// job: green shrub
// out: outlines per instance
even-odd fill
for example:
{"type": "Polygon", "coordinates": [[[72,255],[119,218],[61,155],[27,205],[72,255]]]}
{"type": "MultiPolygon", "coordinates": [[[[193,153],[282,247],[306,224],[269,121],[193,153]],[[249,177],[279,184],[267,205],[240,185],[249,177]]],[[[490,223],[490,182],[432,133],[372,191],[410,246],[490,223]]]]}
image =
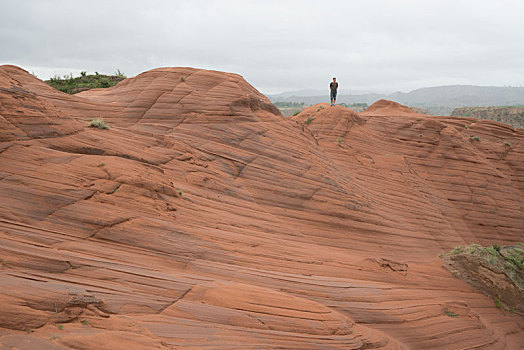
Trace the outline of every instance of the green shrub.
{"type": "Polygon", "coordinates": [[[298,110],[300,111],[296,111],[293,115],[294,116],[296,116],[302,111],[298,110]]]}
{"type": "Polygon", "coordinates": [[[458,317],[458,314],[455,313],[447,309],[445,309],[444,312],[445,315],[449,317],[458,317]]]}
{"type": "Polygon", "coordinates": [[[120,77],[123,78],[127,78],[125,74],[118,69],[117,69],[114,74],[114,76],[120,77]]]}
{"type": "Polygon", "coordinates": [[[484,248],[486,252],[493,256],[498,256],[500,255],[499,250],[500,252],[500,246],[498,250],[494,247],[496,246],[489,246],[484,248]]]}
{"type": "Polygon", "coordinates": [[[94,119],[90,120],[90,127],[95,127],[101,129],[106,129],[106,130],[110,129],[108,125],[107,126],[102,118],[96,118],[98,119],[94,119]]]}
{"type": "Polygon", "coordinates": [[[319,112],[319,111],[324,109],[324,108],[322,105],[317,108],[317,112],[319,112]]]}
{"type": "Polygon", "coordinates": [[[307,125],[308,125],[316,118],[312,117],[309,117],[303,122],[307,125]]]}
{"type": "Polygon", "coordinates": [[[339,145],[343,143],[343,141],[341,137],[342,136],[338,136],[336,140],[336,141],[339,145]]]}
{"type": "Polygon", "coordinates": [[[477,136],[471,135],[470,137],[470,141],[476,141],[480,142],[480,138],[477,136]]]}
{"type": "Polygon", "coordinates": [[[125,75],[117,69],[116,75],[102,75],[97,72],[93,75],[87,75],[87,71],[81,71],[79,76],[74,78],[72,74],[64,75],[63,77],[55,76],[46,81],[47,84],[58,90],[69,94],[73,94],[94,88],[105,88],[113,86],[125,78],[125,75]]]}
{"type": "Polygon", "coordinates": [[[504,256],[507,262],[511,263],[519,269],[524,271],[524,249],[512,248],[508,248],[510,249],[507,249],[504,256]]]}
{"type": "Polygon", "coordinates": [[[469,246],[458,246],[453,249],[449,254],[450,255],[454,255],[464,253],[472,254],[482,247],[481,245],[477,244],[472,244],[469,246]]]}
{"type": "Polygon", "coordinates": [[[185,77],[184,76],[180,76],[180,82],[185,82],[185,77]]]}

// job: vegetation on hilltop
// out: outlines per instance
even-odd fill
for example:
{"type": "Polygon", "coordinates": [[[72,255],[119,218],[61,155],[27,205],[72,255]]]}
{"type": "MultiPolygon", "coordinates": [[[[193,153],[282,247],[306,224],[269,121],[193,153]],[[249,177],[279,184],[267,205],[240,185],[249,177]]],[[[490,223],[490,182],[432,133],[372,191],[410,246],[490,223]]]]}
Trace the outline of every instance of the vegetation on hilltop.
{"type": "Polygon", "coordinates": [[[127,77],[119,69],[112,75],[104,75],[97,72],[91,75],[87,75],[86,71],[82,71],[78,77],[75,77],[71,74],[60,77],[56,75],[50,79],[45,81],[48,84],[58,90],[70,94],[74,94],[83,91],[95,88],[107,88],[115,85],[127,77]]]}

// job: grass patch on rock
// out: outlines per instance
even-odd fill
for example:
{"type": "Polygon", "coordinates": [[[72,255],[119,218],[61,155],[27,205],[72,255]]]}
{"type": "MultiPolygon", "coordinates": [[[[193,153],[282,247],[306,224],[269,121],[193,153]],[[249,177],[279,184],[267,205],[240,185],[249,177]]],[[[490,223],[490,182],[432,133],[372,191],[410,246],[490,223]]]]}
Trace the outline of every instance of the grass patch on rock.
{"type": "Polygon", "coordinates": [[[484,246],[477,244],[456,247],[446,254],[441,255],[444,267],[450,271],[455,276],[462,279],[478,288],[485,294],[491,297],[495,302],[498,308],[510,310],[524,315],[524,243],[517,243],[509,246],[502,246],[495,244],[488,246],[484,246]]]}
{"type": "Polygon", "coordinates": [[[90,127],[95,127],[101,129],[106,129],[106,130],[110,129],[108,125],[106,124],[102,118],[96,118],[98,119],[94,119],[90,120],[90,127]]]}
{"type": "Polygon", "coordinates": [[[303,122],[307,125],[308,125],[316,118],[312,117],[309,117],[303,122]]]}
{"type": "Polygon", "coordinates": [[[449,317],[458,317],[458,314],[454,313],[454,312],[447,309],[445,309],[444,314],[449,317]]]}
{"type": "Polygon", "coordinates": [[[503,272],[518,286],[522,289],[524,289],[524,282],[518,272],[524,270],[524,243],[518,243],[513,246],[507,246],[502,248],[496,244],[484,247],[478,244],[472,244],[468,246],[459,246],[454,248],[448,255],[469,254],[478,257],[491,267],[503,272]]]}

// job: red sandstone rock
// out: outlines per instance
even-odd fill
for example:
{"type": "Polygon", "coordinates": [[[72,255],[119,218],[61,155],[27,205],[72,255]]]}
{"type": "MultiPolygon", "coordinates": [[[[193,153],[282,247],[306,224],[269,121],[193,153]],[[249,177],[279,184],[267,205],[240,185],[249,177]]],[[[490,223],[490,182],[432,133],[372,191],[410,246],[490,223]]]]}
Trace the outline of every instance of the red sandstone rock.
{"type": "Polygon", "coordinates": [[[366,116],[387,116],[391,117],[400,116],[410,116],[423,115],[419,113],[408,107],[392,101],[381,99],[374,103],[361,113],[361,115],[366,116]]]}
{"type": "Polygon", "coordinates": [[[146,72],[108,89],[88,91],[72,96],[57,91],[15,66],[1,66],[0,79],[0,260],[0,347],[129,349],[178,348],[288,348],[292,349],[427,348],[442,349],[486,347],[496,349],[521,349],[523,336],[523,317],[499,311],[492,301],[442,268],[438,254],[462,243],[512,243],[523,239],[522,196],[524,180],[523,132],[498,123],[464,118],[423,116],[391,102],[379,102],[360,115],[340,106],[314,105],[294,118],[284,118],[264,96],[237,75],[186,68],[163,68],[146,72]],[[109,131],[89,127],[87,119],[102,117],[110,127],[109,131]],[[446,317],[445,310],[454,311],[459,317],[446,317]]]}

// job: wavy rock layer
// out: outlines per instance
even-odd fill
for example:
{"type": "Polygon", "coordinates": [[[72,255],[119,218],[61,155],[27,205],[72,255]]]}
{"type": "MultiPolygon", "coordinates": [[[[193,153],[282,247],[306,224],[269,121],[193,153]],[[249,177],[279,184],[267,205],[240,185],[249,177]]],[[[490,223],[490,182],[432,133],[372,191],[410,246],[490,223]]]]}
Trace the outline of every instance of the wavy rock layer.
{"type": "Polygon", "coordinates": [[[517,349],[522,346],[524,320],[518,315],[504,314],[486,297],[442,268],[438,254],[458,244],[496,240],[505,244],[522,240],[523,133],[500,124],[461,118],[430,117],[388,107],[358,115],[342,107],[313,106],[292,120],[284,118],[272,104],[238,75],[185,68],[159,68],[124,81],[110,89],[85,91],[73,97],[56,91],[17,67],[0,67],[0,165],[0,275],[0,344],[4,347],[61,348],[289,348],[296,349],[461,348],[476,347],[517,349]],[[111,130],[88,128],[87,118],[104,117],[111,130]],[[456,313],[458,317],[446,317],[445,310],[456,313]],[[473,132],[481,141],[469,139],[473,132]]]}

